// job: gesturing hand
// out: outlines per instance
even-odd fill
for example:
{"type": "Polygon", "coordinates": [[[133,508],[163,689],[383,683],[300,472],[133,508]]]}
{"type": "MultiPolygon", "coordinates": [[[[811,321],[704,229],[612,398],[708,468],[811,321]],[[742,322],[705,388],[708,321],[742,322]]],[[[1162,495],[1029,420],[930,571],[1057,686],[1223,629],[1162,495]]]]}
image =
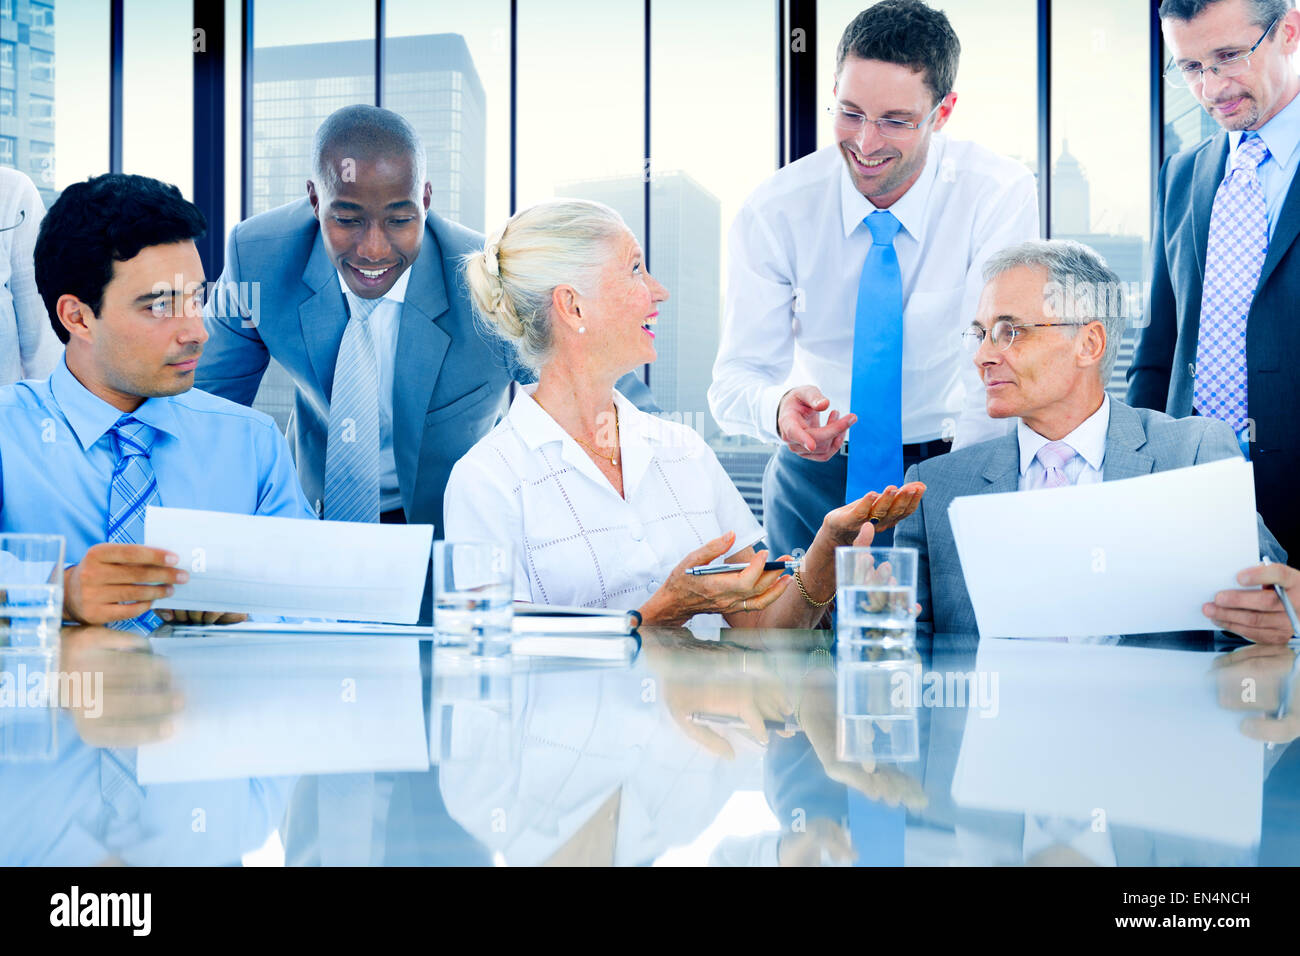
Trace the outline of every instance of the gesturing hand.
{"type": "Polygon", "coordinates": [[[911,482],[898,488],[890,484],[883,492],[869,492],[861,498],[832,511],[825,516],[823,524],[838,545],[869,544],[870,538],[863,543],[857,540],[867,524],[873,526],[873,532],[886,530],[893,527],[915,512],[927,487],[922,482],[911,482]]]}
{"type": "Polygon", "coordinates": [[[838,453],[844,441],[845,433],[858,420],[852,413],[841,416],[838,411],[832,409],[825,423],[821,424],[821,415],[829,406],[829,401],[816,386],[806,385],[792,389],[783,396],[778,406],[777,425],[778,433],[791,452],[810,460],[825,461],[838,453]]]}

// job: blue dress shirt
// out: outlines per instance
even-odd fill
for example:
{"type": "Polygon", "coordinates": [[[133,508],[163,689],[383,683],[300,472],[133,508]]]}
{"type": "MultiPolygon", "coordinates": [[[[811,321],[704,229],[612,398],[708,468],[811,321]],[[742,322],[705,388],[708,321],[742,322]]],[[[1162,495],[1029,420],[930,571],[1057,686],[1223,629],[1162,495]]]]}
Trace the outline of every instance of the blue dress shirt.
{"type": "MultiPolygon", "coordinates": [[[[65,562],[77,564],[91,546],[105,541],[109,490],[115,460],[108,431],[123,413],[84,388],[61,359],[48,379],[24,381],[0,388],[0,532],[63,534],[66,540],[65,562]]],[[[131,414],[159,431],[151,456],[162,505],[240,514],[315,519],[300,485],[287,443],[269,416],[195,388],[176,396],[149,398],[131,414]]]]}
{"type": "MultiPolygon", "coordinates": [[[[1269,158],[1259,166],[1259,174],[1264,191],[1270,241],[1274,234],[1281,209],[1296,173],[1300,158],[1300,96],[1299,94],[1257,131],[1269,151],[1269,158]]],[[[1229,133],[1230,151],[1224,174],[1231,168],[1231,160],[1244,135],[1242,131],[1234,131],[1229,133]]]]}

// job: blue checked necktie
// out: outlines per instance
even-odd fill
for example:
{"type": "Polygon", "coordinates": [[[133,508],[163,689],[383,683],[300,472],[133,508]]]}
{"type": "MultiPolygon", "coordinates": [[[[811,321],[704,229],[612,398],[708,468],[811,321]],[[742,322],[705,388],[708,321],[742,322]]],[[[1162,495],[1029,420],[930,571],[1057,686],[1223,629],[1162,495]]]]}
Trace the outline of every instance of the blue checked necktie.
{"type": "MultiPolygon", "coordinates": [[[[109,543],[142,544],[144,540],[146,506],[161,504],[150,456],[157,434],[155,429],[129,415],[122,415],[109,432],[116,461],[110,484],[106,537],[109,543]]],[[[162,624],[161,619],[150,610],[134,618],[109,624],[113,628],[148,633],[162,624]]]]}
{"type": "Polygon", "coordinates": [[[902,277],[893,242],[902,224],[888,211],[876,211],[863,219],[874,240],[866,256],[859,284],[855,316],[850,411],[857,416],[848,450],[848,467],[845,501],[850,503],[872,490],[881,491],[889,484],[900,485],[903,477],[901,402],[903,323],[902,277]]]}
{"type": "Polygon", "coordinates": [[[1257,168],[1270,156],[1266,145],[1256,134],[1247,132],[1232,156],[1229,172],[1219,186],[1214,199],[1208,237],[1204,284],[1195,366],[1193,404],[1198,414],[1223,420],[1240,436],[1248,416],[1247,375],[1247,320],[1269,244],[1268,224],[1264,192],[1257,168]]]}
{"type": "Polygon", "coordinates": [[[331,397],[325,473],[324,517],[328,520],[367,522],[378,522],[380,494],[379,454],[379,409],[377,356],[368,319],[383,298],[364,299],[350,293],[346,296],[351,312],[338,353],[331,397]]]}

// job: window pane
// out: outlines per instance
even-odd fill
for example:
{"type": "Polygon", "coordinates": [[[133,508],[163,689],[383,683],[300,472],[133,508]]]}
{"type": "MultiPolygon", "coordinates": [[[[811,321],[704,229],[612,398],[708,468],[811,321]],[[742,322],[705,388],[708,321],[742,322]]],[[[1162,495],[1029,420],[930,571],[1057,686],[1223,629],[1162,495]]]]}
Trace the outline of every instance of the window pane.
{"type": "MultiPolygon", "coordinates": [[[[609,189],[609,182],[641,177],[644,166],[644,3],[631,0],[520,0],[517,13],[518,43],[517,189],[520,208],[554,196],[597,198],[597,192],[609,189]]],[[[605,194],[639,239],[644,241],[644,205],[639,188],[605,194]]]]}
{"type": "Polygon", "coordinates": [[[391,0],[386,4],[384,106],[403,115],[412,123],[424,142],[432,191],[432,207],[437,213],[478,231],[499,225],[509,214],[509,0],[485,0],[471,5],[440,0],[391,0]]]}
{"type": "Polygon", "coordinates": [[[192,5],[168,0],[124,0],[123,129],[123,172],[149,176],[177,186],[188,199],[193,196],[193,74],[192,5]]]}
{"type": "MultiPolygon", "coordinates": [[[[726,262],[725,236],[745,197],[776,171],[776,14],[768,0],[712,0],[707,5],[688,0],[657,0],[652,4],[650,264],[652,272],[672,296],[661,306],[655,341],[658,358],[649,371],[655,398],[671,419],[689,425],[707,439],[761,521],[761,475],[773,448],[750,439],[722,436],[708,409],[707,393],[719,340],[726,262]],[[726,90],[739,76],[748,94],[713,103],[702,102],[702,90],[726,90]]],[[[604,185],[605,196],[640,195],[642,177],[633,175],[604,185]]]]}
{"type": "MultiPolygon", "coordinates": [[[[998,153],[1019,160],[1032,169],[1037,169],[1037,5],[1035,0],[998,0],[994,17],[989,0],[945,0],[939,5],[947,15],[962,46],[956,85],[958,101],[944,132],[953,138],[976,141],[998,153]]],[[[834,101],[835,54],[841,35],[850,22],[868,4],[858,0],[822,0],[818,4],[818,74],[819,120],[818,144],[823,146],[834,142],[832,119],[824,112],[834,101]]]]}
{"type": "Polygon", "coordinates": [[[334,110],[354,103],[374,103],[375,35],[372,8],[345,0],[320,0],[312,4],[312,15],[304,18],[302,4],[288,0],[260,0],[254,6],[254,34],[252,156],[250,212],[256,214],[305,196],[305,182],[311,175],[310,145],[318,124],[334,110]]]}
{"type": "MultiPolygon", "coordinates": [[[[1150,217],[1150,116],[1147,108],[1149,83],[1149,12],[1127,0],[1072,0],[1053,4],[1052,152],[1053,158],[1051,227],[1054,238],[1071,238],[1087,244],[1103,256],[1122,281],[1129,310],[1139,307],[1141,284],[1145,279],[1150,217]],[[1135,94],[1139,108],[1124,110],[1116,105],[1134,102],[1135,94]]],[[[1137,329],[1129,322],[1109,388],[1113,396],[1123,399],[1137,329]]]]}
{"type": "Polygon", "coordinates": [[[0,24],[6,37],[13,36],[18,43],[0,43],[0,86],[13,91],[11,115],[0,122],[0,132],[8,139],[0,163],[22,170],[33,179],[48,209],[64,186],[107,171],[109,163],[108,147],[109,33],[108,5],[96,0],[59,0],[56,13],[44,14],[49,29],[37,31],[6,21],[0,24]],[[32,79],[31,63],[34,53],[42,65],[38,73],[51,79],[32,79]]]}

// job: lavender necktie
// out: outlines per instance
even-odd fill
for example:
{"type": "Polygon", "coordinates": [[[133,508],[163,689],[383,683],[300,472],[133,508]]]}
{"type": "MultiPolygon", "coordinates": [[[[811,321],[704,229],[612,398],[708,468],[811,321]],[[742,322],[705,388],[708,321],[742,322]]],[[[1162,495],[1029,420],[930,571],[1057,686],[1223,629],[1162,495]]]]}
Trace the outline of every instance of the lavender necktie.
{"type": "Polygon", "coordinates": [[[1053,441],[1042,446],[1034,456],[1044,467],[1044,475],[1038,488],[1057,488],[1072,484],[1065,471],[1066,465],[1078,455],[1071,446],[1063,441],[1053,441]]]}
{"type": "Polygon", "coordinates": [[[1230,169],[1216,192],[1210,221],[1194,379],[1193,406],[1200,415],[1222,419],[1238,434],[1248,418],[1246,340],[1247,320],[1269,244],[1268,224],[1264,193],[1257,168],[1270,156],[1267,147],[1256,134],[1246,133],[1231,158],[1230,169]]]}

